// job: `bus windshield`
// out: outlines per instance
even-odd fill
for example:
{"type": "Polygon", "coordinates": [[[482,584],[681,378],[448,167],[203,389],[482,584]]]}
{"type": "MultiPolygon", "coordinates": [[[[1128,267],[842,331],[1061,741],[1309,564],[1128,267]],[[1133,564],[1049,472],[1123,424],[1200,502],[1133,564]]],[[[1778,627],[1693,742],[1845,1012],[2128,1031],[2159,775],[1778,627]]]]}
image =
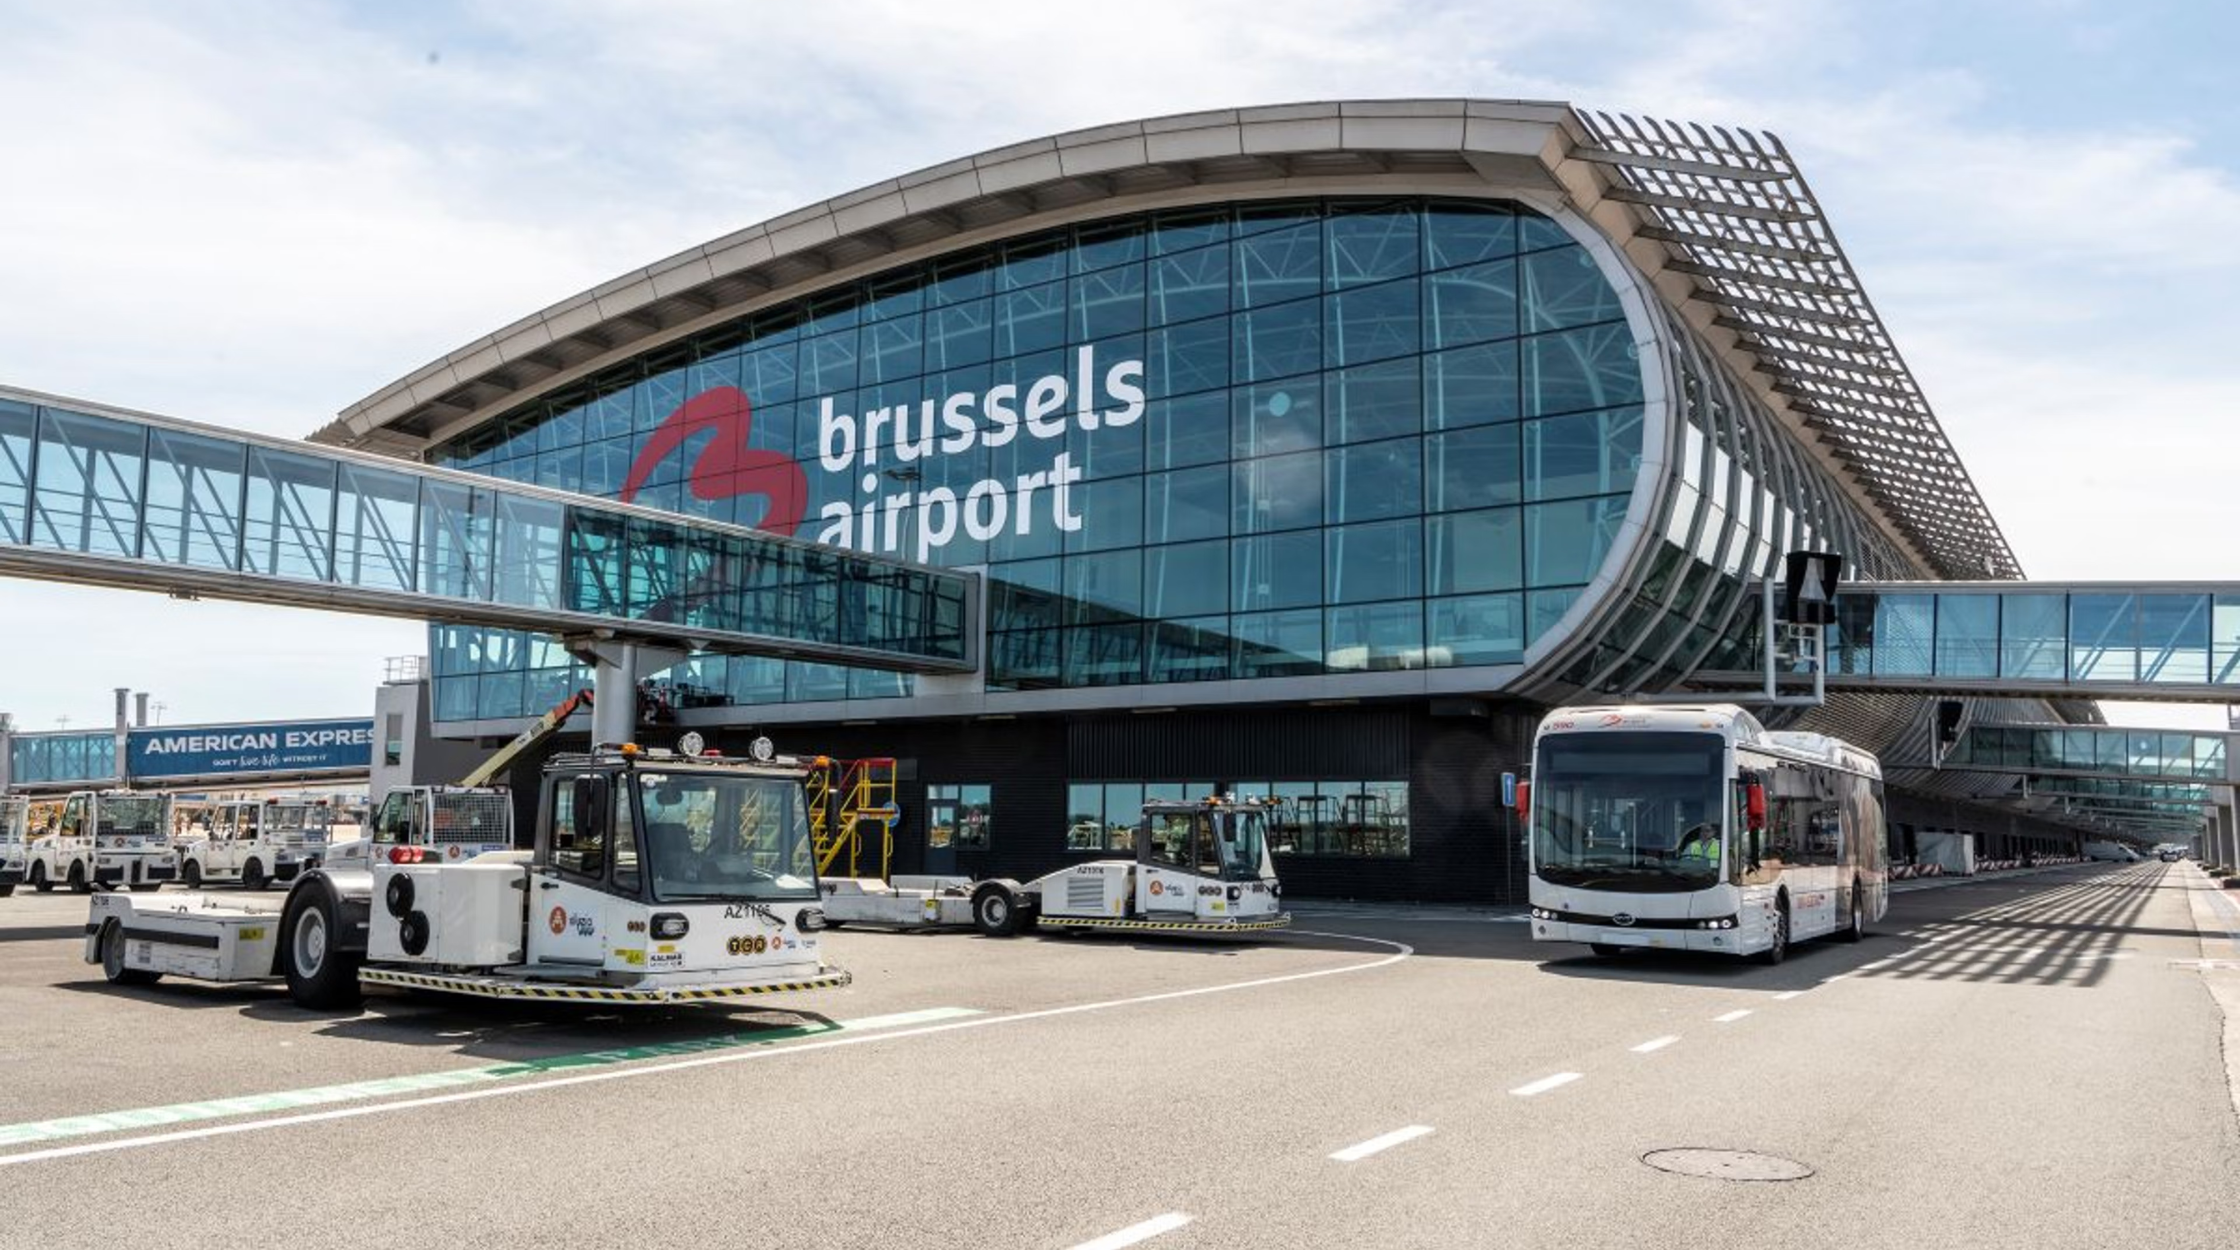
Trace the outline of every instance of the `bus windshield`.
{"type": "Polygon", "coordinates": [[[701,773],[645,773],[636,776],[640,830],[657,900],[815,900],[819,895],[801,784],[787,779],[701,773]]]}
{"type": "Polygon", "coordinates": [[[1718,735],[1687,732],[1609,731],[1551,735],[1541,739],[1531,786],[1533,872],[1550,883],[1575,888],[1644,893],[1690,892],[1710,888],[1719,881],[1725,827],[1724,742],[1718,735]]]}

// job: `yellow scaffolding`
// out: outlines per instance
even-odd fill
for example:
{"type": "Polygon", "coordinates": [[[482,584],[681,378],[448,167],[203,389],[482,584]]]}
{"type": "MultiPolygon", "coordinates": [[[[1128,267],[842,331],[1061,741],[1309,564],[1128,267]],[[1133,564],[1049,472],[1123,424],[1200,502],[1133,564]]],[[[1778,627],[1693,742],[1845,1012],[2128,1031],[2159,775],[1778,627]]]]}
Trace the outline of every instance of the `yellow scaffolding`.
{"type": "Polygon", "coordinates": [[[899,813],[896,801],[898,778],[896,759],[884,757],[845,761],[820,756],[813,761],[806,789],[810,804],[810,831],[819,875],[844,874],[849,877],[887,877],[891,867],[894,823],[899,813]],[[865,840],[877,839],[877,871],[864,869],[865,840]],[[834,870],[845,852],[846,871],[834,870]]]}

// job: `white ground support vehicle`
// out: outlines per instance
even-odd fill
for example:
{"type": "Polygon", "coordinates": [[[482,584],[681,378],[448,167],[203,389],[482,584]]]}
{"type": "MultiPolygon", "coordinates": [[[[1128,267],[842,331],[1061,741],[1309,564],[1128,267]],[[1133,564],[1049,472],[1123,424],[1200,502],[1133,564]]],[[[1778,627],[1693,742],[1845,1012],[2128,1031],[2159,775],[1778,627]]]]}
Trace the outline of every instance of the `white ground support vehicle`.
{"type": "Polygon", "coordinates": [[[1289,926],[1267,841],[1265,803],[1211,797],[1196,802],[1146,801],[1132,859],[1100,859],[1073,865],[1031,881],[902,875],[889,880],[829,877],[822,880],[826,916],[834,922],[896,926],[974,926],[988,935],[1009,936],[1023,929],[1124,931],[1174,935],[1251,933],[1289,926]]]}
{"type": "Polygon", "coordinates": [[[1607,956],[1635,946],[1751,955],[1778,964],[1793,940],[1833,933],[1857,940],[1888,906],[1886,831],[1880,765],[1871,755],[1824,734],[1767,731],[1754,717],[1731,704],[1562,708],[1544,718],[1535,741],[1532,780],[1519,806],[1529,817],[1531,933],[1536,941],[1578,941],[1607,956]]]}
{"type": "Polygon", "coordinates": [[[330,839],[328,807],[322,802],[266,800],[176,802],[173,813],[173,827],[179,846],[179,879],[192,889],[210,881],[237,880],[252,890],[263,890],[276,880],[288,881],[322,861],[330,839]]]}
{"type": "Polygon", "coordinates": [[[394,843],[395,833],[331,848],[326,864],[300,877],[285,898],[115,894],[92,899],[85,956],[117,984],[148,983],[164,973],[231,982],[282,977],[297,1003],[318,1010],[354,1005],[362,982],[518,999],[591,1003],[675,1003],[837,987],[851,978],[820,960],[821,915],[802,787],[806,769],[790,759],[693,757],[626,746],[552,758],[544,767],[534,850],[497,849],[452,857],[445,817],[447,789],[426,790],[432,828],[415,843],[394,843]]]}
{"type": "Polygon", "coordinates": [[[29,797],[10,795],[0,797],[0,897],[10,896],[17,885],[25,882],[28,876],[28,848],[27,839],[29,797]]]}
{"type": "Polygon", "coordinates": [[[63,882],[72,892],[83,892],[96,885],[104,890],[121,885],[152,890],[176,876],[177,856],[169,831],[170,799],[166,794],[125,790],[71,792],[58,813],[54,831],[32,839],[27,882],[42,893],[63,882]]]}

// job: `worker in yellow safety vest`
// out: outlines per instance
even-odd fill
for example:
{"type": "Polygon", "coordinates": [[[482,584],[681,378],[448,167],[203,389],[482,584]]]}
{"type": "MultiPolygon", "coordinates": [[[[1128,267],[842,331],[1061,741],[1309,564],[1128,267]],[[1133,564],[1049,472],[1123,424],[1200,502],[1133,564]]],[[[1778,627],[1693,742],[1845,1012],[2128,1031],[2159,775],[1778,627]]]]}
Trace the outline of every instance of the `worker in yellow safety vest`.
{"type": "Polygon", "coordinates": [[[1677,853],[1678,858],[1700,860],[1716,864],[1720,857],[1720,838],[1717,825],[1709,821],[1696,825],[1687,832],[1677,853]]]}

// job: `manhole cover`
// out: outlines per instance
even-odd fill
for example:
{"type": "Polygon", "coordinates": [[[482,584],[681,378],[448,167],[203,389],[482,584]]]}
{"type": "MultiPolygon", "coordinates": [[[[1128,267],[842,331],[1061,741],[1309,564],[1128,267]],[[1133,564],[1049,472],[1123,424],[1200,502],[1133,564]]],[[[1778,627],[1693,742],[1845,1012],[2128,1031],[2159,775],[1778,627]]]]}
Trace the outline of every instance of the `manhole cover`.
{"type": "Polygon", "coordinates": [[[1815,1170],[1795,1161],[1756,1152],[1705,1148],[1671,1148],[1649,1152],[1642,1157],[1644,1163],[1661,1171],[1691,1176],[1724,1180],[1769,1182],[1798,1180],[1812,1176],[1815,1170]]]}

